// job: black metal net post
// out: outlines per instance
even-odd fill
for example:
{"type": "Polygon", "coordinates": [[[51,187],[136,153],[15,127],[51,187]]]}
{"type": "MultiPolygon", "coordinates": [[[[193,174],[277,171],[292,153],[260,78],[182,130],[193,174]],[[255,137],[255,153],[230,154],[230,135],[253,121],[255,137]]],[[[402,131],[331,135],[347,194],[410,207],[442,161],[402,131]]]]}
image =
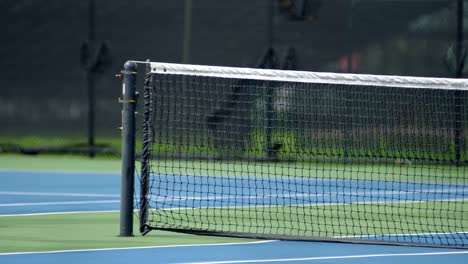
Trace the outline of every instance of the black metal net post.
{"type": "Polygon", "coordinates": [[[126,62],[124,66],[123,77],[124,77],[123,88],[123,93],[122,132],[122,158],[121,191],[120,227],[120,236],[124,237],[133,236],[133,210],[134,206],[133,202],[134,198],[134,182],[135,160],[135,121],[136,99],[136,83],[137,65],[133,62],[126,62]]]}

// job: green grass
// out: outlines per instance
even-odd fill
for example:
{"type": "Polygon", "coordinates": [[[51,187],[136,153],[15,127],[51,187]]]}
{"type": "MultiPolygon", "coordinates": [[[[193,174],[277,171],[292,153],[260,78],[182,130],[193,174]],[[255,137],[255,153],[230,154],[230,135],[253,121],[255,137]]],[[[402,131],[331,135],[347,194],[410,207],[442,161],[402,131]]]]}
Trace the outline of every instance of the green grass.
{"type": "MultiPolygon", "coordinates": [[[[119,213],[80,213],[78,214],[42,215],[34,216],[16,216],[0,217],[0,252],[16,252],[39,251],[85,249],[108,248],[171,245],[218,243],[249,241],[244,239],[198,236],[166,232],[158,231],[154,231],[143,237],[137,235],[134,237],[119,237],[119,213]]],[[[134,230],[138,230],[136,217],[134,230]]]]}
{"type": "MultiPolygon", "coordinates": [[[[85,146],[87,143],[87,139],[84,137],[80,138],[76,137],[55,137],[33,136],[27,136],[17,137],[9,136],[5,136],[0,138],[0,146],[3,145],[13,144],[22,147],[32,147],[55,146],[85,146]]],[[[97,145],[108,145],[120,151],[122,142],[120,137],[99,137],[95,140],[97,145]]]]}
{"type": "Polygon", "coordinates": [[[49,155],[39,155],[35,156],[15,155],[11,154],[5,155],[6,154],[0,155],[0,169],[9,169],[16,170],[14,169],[27,170],[64,171],[91,172],[120,172],[121,163],[119,159],[115,158],[105,158],[99,157],[92,159],[82,156],[71,156],[49,155]]]}
{"type": "MultiPolygon", "coordinates": [[[[345,143],[343,138],[335,138],[323,132],[307,135],[307,146],[300,146],[298,137],[293,130],[283,129],[285,130],[272,130],[271,142],[282,143],[283,147],[278,154],[278,158],[289,159],[300,159],[304,160],[315,159],[327,159],[332,158],[338,161],[347,155],[351,157],[368,157],[376,156],[409,159],[436,159],[448,161],[454,158],[455,149],[454,142],[440,143],[440,150],[429,150],[423,147],[431,145],[427,142],[437,142],[438,138],[421,138],[409,145],[400,147],[412,149],[394,149],[403,143],[397,142],[392,138],[383,138],[365,143],[360,141],[354,143],[348,142],[348,150],[345,154],[344,148],[345,143]]],[[[198,154],[217,155],[219,151],[210,144],[200,145],[199,138],[208,138],[208,135],[194,135],[192,137],[172,135],[171,137],[163,138],[164,143],[154,143],[152,147],[155,152],[175,154],[179,153],[198,154]]],[[[60,137],[28,136],[19,137],[9,136],[0,137],[0,147],[12,144],[22,147],[67,146],[86,146],[86,138],[70,137],[66,138],[60,137]]],[[[250,146],[240,155],[259,158],[265,157],[266,141],[265,130],[256,130],[250,133],[250,146]]],[[[97,137],[96,145],[108,145],[120,153],[122,142],[120,136],[108,137],[97,137]]],[[[461,160],[468,160],[468,152],[461,152],[461,160]]],[[[136,149],[141,151],[141,141],[137,136],[136,149]]]]}

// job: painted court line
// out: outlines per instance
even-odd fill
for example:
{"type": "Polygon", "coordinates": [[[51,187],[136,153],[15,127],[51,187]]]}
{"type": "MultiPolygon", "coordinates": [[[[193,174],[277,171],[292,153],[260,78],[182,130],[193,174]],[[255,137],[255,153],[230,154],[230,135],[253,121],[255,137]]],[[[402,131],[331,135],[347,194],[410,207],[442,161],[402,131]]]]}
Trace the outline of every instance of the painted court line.
{"type": "MultiPolygon", "coordinates": [[[[158,202],[158,201],[175,200],[220,200],[243,199],[260,199],[283,198],[292,198],[313,197],[334,196],[338,195],[355,197],[374,198],[386,198],[377,196],[381,195],[383,196],[387,195],[404,194],[410,195],[433,194],[459,194],[457,195],[468,193],[468,188],[453,188],[451,189],[430,189],[400,190],[373,191],[361,192],[354,192],[338,191],[330,192],[308,193],[288,193],[270,194],[248,195],[222,195],[200,196],[162,196],[152,195],[156,197],[149,197],[150,200],[158,202]]],[[[342,188],[341,186],[336,188],[342,188]]],[[[415,200],[415,198],[409,201],[415,200]]],[[[463,197],[458,199],[464,199],[463,197]]]]}
{"type": "Polygon", "coordinates": [[[271,204],[263,205],[249,205],[227,206],[200,206],[195,208],[191,207],[175,207],[161,208],[157,210],[165,211],[184,210],[205,209],[224,209],[247,208],[277,207],[283,206],[298,207],[304,206],[315,207],[320,207],[344,205],[366,205],[389,204],[404,204],[417,203],[440,202],[451,202],[468,201],[468,198],[456,198],[452,199],[445,199],[423,200],[413,200],[391,201],[376,201],[354,202],[337,202],[309,203],[281,204],[269,205],[271,204]]]}
{"type": "Polygon", "coordinates": [[[151,246],[139,247],[133,247],[111,248],[88,249],[66,250],[48,251],[26,252],[18,252],[4,253],[0,253],[0,256],[15,255],[19,255],[42,254],[58,254],[62,253],[83,252],[88,252],[107,251],[130,250],[145,249],[168,248],[198,247],[219,246],[244,245],[257,244],[262,244],[267,243],[276,242],[276,240],[261,240],[263,241],[243,242],[226,243],[212,244],[199,244],[177,245],[151,246]]]}
{"type": "Polygon", "coordinates": [[[459,232],[443,232],[425,233],[405,234],[390,234],[370,235],[361,235],[341,236],[337,236],[334,238],[362,238],[381,237],[397,237],[416,236],[423,236],[440,235],[444,236],[445,235],[451,235],[458,234],[462,235],[464,234],[468,234],[468,232],[466,231],[461,231],[459,232]]]}
{"type": "Polygon", "coordinates": [[[263,263],[288,262],[314,261],[319,260],[347,259],[366,258],[392,257],[398,257],[421,256],[448,255],[463,254],[468,254],[468,251],[450,251],[446,252],[437,252],[415,253],[408,253],[386,254],[377,254],[359,255],[337,256],[314,257],[302,258],[294,258],[272,259],[267,259],[245,260],[212,261],[204,262],[189,262],[177,263],[180,264],[226,264],[249,263],[263,263]]]}
{"type": "Polygon", "coordinates": [[[47,196],[68,197],[98,197],[117,198],[121,196],[117,194],[106,194],[86,193],[65,193],[45,192],[18,192],[0,191],[0,195],[24,196],[47,196]]]}
{"type": "Polygon", "coordinates": [[[26,216],[38,216],[57,215],[75,214],[88,213],[114,213],[121,212],[118,210],[103,210],[99,211],[79,211],[59,212],[52,212],[36,213],[16,214],[3,214],[5,215],[0,214],[0,218],[3,217],[7,217],[26,216]]]}
{"type": "Polygon", "coordinates": [[[47,202],[27,203],[8,203],[0,204],[0,207],[10,207],[29,206],[40,206],[61,205],[73,205],[94,204],[101,204],[118,203],[121,201],[119,200],[98,200],[94,201],[79,201],[59,202],[47,202]]]}
{"type": "Polygon", "coordinates": [[[104,176],[110,175],[115,176],[119,176],[120,178],[120,172],[118,171],[105,171],[101,172],[91,171],[78,171],[80,170],[72,171],[74,170],[68,171],[53,170],[41,169],[36,169],[32,170],[24,169],[0,169],[0,173],[20,173],[41,174],[45,174],[43,173],[52,174],[63,174],[67,175],[76,174],[95,175],[104,176]]]}
{"type": "MultiPolygon", "coordinates": [[[[308,193],[276,194],[242,195],[235,195],[201,196],[170,196],[170,199],[177,200],[219,200],[242,199],[260,199],[283,198],[292,198],[315,197],[330,196],[334,196],[338,194],[348,196],[357,196],[370,197],[374,195],[381,195],[404,194],[418,194],[423,193],[424,189],[419,192],[417,191],[408,192],[410,191],[392,191],[360,192],[334,192],[312,193],[308,193]]],[[[154,198],[150,197],[150,200],[155,201],[164,201],[169,199],[167,198],[154,198]]],[[[435,191],[433,192],[427,192],[430,193],[436,193],[435,191]]]]}

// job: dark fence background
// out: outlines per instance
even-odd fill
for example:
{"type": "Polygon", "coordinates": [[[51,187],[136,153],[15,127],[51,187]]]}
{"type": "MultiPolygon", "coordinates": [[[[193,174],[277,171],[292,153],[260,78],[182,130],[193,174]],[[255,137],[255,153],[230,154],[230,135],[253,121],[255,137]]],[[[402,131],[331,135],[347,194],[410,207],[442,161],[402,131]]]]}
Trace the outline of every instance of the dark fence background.
{"type": "Polygon", "coordinates": [[[298,69],[302,70],[404,75],[453,77],[457,22],[456,0],[359,0],[330,0],[322,1],[312,0],[305,20],[301,15],[302,1],[295,1],[298,11],[281,7],[291,1],[281,0],[248,0],[230,1],[208,0],[148,0],[132,1],[110,0],[76,1],[46,0],[41,1],[19,0],[5,0],[0,2],[0,21],[2,27],[0,50],[0,105],[1,137],[11,137],[37,135],[44,136],[86,138],[88,108],[86,74],[80,62],[80,49],[88,39],[89,3],[94,2],[95,19],[94,24],[96,47],[105,42],[111,64],[96,75],[95,86],[96,101],[95,112],[97,137],[120,136],[115,127],[120,126],[121,110],[116,98],[121,94],[121,82],[114,77],[126,60],[146,60],[168,62],[234,66],[255,66],[270,44],[280,53],[292,46],[296,51],[298,69]],[[270,17],[270,3],[275,10],[270,17]]]}

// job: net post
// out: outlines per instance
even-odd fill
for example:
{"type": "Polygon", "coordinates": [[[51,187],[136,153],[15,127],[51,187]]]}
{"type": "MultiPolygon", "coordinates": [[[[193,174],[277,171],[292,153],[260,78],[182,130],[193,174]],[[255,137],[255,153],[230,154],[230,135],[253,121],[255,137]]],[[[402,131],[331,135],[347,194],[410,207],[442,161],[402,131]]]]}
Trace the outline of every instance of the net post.
{"type": "Polygon", "coordinates": [[[140,182],[140,198],[139,202],[140,208],[139,214],[140,226],[140,233],[143,235],[147,234],[150,230],[147,224],[149,205],[148,199],[149,187],[150,167],[152,138],[153,138],[151,126],[152,109],[153,105],[151,91],[152,87],[151,70],[149,62],[146,67],[144,86],[144,109],[142,129],[143,134],[142,139],[141,165],[140,182]]]}
{"type": "Polygon", "coordinates": [[[126,62],[124,66],[123,77],[123,101],[122,124],[122,153],[121,188],[120,228],[120,237],[126,237],[133,236],[133,218],[134,182],[135,160],[135,121],[136,99],[136,82],[137,66],[135,62],[126,62]]]}

